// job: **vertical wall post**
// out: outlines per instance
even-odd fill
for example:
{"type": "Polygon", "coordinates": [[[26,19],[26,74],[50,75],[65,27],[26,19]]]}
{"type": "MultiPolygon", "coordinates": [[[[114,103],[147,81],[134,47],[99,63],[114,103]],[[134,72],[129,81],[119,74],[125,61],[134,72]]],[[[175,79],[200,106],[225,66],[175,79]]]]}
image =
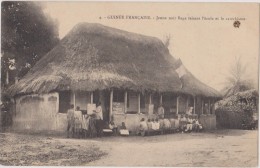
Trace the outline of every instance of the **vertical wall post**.
{"type": "Polygon", "coordinates": [[[141,104],[140,99],[140,93],[138,93],[138,115],[140,112],[140,102],[141,104]]]}
{"type": "Polygon", "coordinates": [[[109,117],[110,122],[111,121],[113,113],[113,88],[110,92],[110,106],[109,117]]]}
{"type": "Polygon", "coordinates": [[[177,110],[177,115],[179,112],[179,95],[177,98],[176,106],[177,110]]]}
{"type": "Polygon", "coordinates": [[[127,113],[127,91],[125,91],[124,98],[124,104],[125,108],[124,112],[127,113]]]}
{"type": "Polygon", "coordinates": [[[196,107],[196,96],[194,96],[194,109],[193,107],[194,111],[194,115],[196,113],[196,109],[195,111],[196,107]]]}
{"type": "Polygon", "coordinates": [[[76,95],[74,90],[73,92],[73,98],[74,110],[76,110],[76,95]]]}
{"type": "Polygon", "coordinates": [[[160,94],[160,104],[162,104],[162,94],[160,94]]]}
{"type": "Polygon", "coordinates": [[[91,104],[93,104],[93,92],[91,92],[91,104]]]}
{"type": "Polygon", "coordinates": [[[151,93],[149,95],[149,104],[152,104],[152,100],[151,93]]]}

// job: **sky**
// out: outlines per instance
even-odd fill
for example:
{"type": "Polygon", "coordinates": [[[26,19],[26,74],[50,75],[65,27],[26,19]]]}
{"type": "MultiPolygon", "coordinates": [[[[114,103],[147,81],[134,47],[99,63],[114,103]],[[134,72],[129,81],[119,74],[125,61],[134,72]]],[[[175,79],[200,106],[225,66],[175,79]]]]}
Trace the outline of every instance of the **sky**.
{"type": "Polygon", "coordinates": [[[180,58],[187,69],[193,73],[193,75],[206,84],[218,90],[224,87],[225,80],[229,73],[231,67],[234,63],[236,57],[240,57],[244,65],[247,66],[246,76],[258,82],[259,33],[259,4],[253,3],[185,3],[131,2],[45,2],[44,12],[59,22],[59,35],[62,39],[78,22],[99,23],[108,26],[124,30],[158,38],[164,40],[167,35],[171,35],[171,42],[169,48],[170,53],[176,58],[180,58]],[[138,19],[125,19],[126,16],[149,16],[153,19],[146,20],[138,19]],[[109,16],[123,15],[124,19],[107,19],[109,16]],[[235,16],[240,22],[239,29],[233,26],[235,16]],[[162,20],[156,20],[157,16],[167,18],[162,20]],[[169,17],[174,18],[169,21],[169,17]]]}

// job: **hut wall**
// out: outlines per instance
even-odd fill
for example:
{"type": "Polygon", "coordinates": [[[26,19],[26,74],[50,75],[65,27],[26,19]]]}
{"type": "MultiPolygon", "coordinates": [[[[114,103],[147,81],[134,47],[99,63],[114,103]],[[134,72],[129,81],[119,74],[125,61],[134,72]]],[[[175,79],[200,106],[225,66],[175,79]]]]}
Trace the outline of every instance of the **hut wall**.
{"type": "Polygon", "coordinates": [[[183,96],[180,96],[179,99],[178,113],[181,114],[185,114],[187,110],[188,106],[187,108],[187,97],[183,96]]]}
{"type": "Polygon", "coordinates": [[[75,107],[79,106],[81,110],[87,110],[87,104],[91,102],[90,93],[88,92],[76,92],[75,95],[76,100],[75,101],[75,107]]]}
{"type": "Polygon", "coordinates": [[[49,93],[51,94],[35,95],[37,94],[31,95],[27,95],[16,98],[16,113],[13,119],[13,129],[16,130],[42,130],[40,131],[47,130],[65,130],[67,121],[66,114],[64,114],[58,113],[59,103],[59,94],[57,93],[49,93]]]}
{"type": "Polygon", "coordinates": [[[127,111],[131,112],[130,111],[138,112],[138,97],[137,93],[129,92],[129,98],[128,96],[129,102],[129,107],[127,107],[127,111]]]}
{"type": "Polygon", "coordinates": [[[163,95],[163,98],[162,103],[165,110],[165,114],[166,118],[168,116],[170,116],[177,112],[177,97],[173,95],[163,95]]]}
{"type": "Polygon", "coordinates": [[[195,104],[196,108],[195,106],[196,110],[195,108],[195,113],[199,115],[202,114],[202,98],[198,96],[197,98],[196,96],[196,106],[195,104]]]}
{"type": "Polygon", "coordinates": [[[200,115],[199,122],[203,125],[204,129],[208,130],[215,129],[216,129],[216,115],[200,115]]]}

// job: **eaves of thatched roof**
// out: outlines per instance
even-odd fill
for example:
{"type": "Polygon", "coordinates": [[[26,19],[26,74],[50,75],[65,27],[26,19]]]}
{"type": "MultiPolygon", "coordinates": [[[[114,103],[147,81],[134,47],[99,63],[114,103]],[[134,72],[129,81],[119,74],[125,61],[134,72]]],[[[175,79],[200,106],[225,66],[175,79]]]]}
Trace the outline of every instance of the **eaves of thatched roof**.
{"type": "Polygon", "coordinates": [[[181,92],[196,95],[200,95],[212,97],[217,97],[220,95],[214,90],[199,81],[189,73],[185,78],[187,85],[183,88],[180,80],[172,65],[176,61],[170,54],[168,50],[160,40],[156,38],[132,33],[109,27],[104,26],[100,24],[80,23],[73,28],[61,41],[61,42],[42,58],[36,64],[18,83],[10,87],[9,91],[11,95],[37,93],[47,93],[53,91],[69,90],[90,91],[114,88],[119,88],[140,91],[175,92],[181,92]]]}

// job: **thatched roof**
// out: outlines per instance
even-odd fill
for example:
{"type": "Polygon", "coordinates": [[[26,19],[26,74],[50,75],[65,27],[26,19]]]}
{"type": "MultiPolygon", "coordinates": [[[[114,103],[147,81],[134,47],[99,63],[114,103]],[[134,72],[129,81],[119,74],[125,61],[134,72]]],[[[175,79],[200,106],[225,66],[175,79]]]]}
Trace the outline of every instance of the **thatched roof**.
{"type": "Polygon", "coordinates": [[[187,76],[188,85],[182,89],[180,80],[172,65],[176,61],[170,54],[168,50],[159,39],[128,32],[113,28],[108,27],[98,24],[81,23],[77,25],[63,38],[59,44],[48,53],[16,84],[9,89],[12,95],[20,94],[39,93],[47,93],[52,91],[69,90],[93,91],[97,89],[121,88],[139,91],[177,92],[189,92],[189,94],[200,94],[206,96],[218,97],[214,90],[203,84],[191,75],[187,76]]]}

